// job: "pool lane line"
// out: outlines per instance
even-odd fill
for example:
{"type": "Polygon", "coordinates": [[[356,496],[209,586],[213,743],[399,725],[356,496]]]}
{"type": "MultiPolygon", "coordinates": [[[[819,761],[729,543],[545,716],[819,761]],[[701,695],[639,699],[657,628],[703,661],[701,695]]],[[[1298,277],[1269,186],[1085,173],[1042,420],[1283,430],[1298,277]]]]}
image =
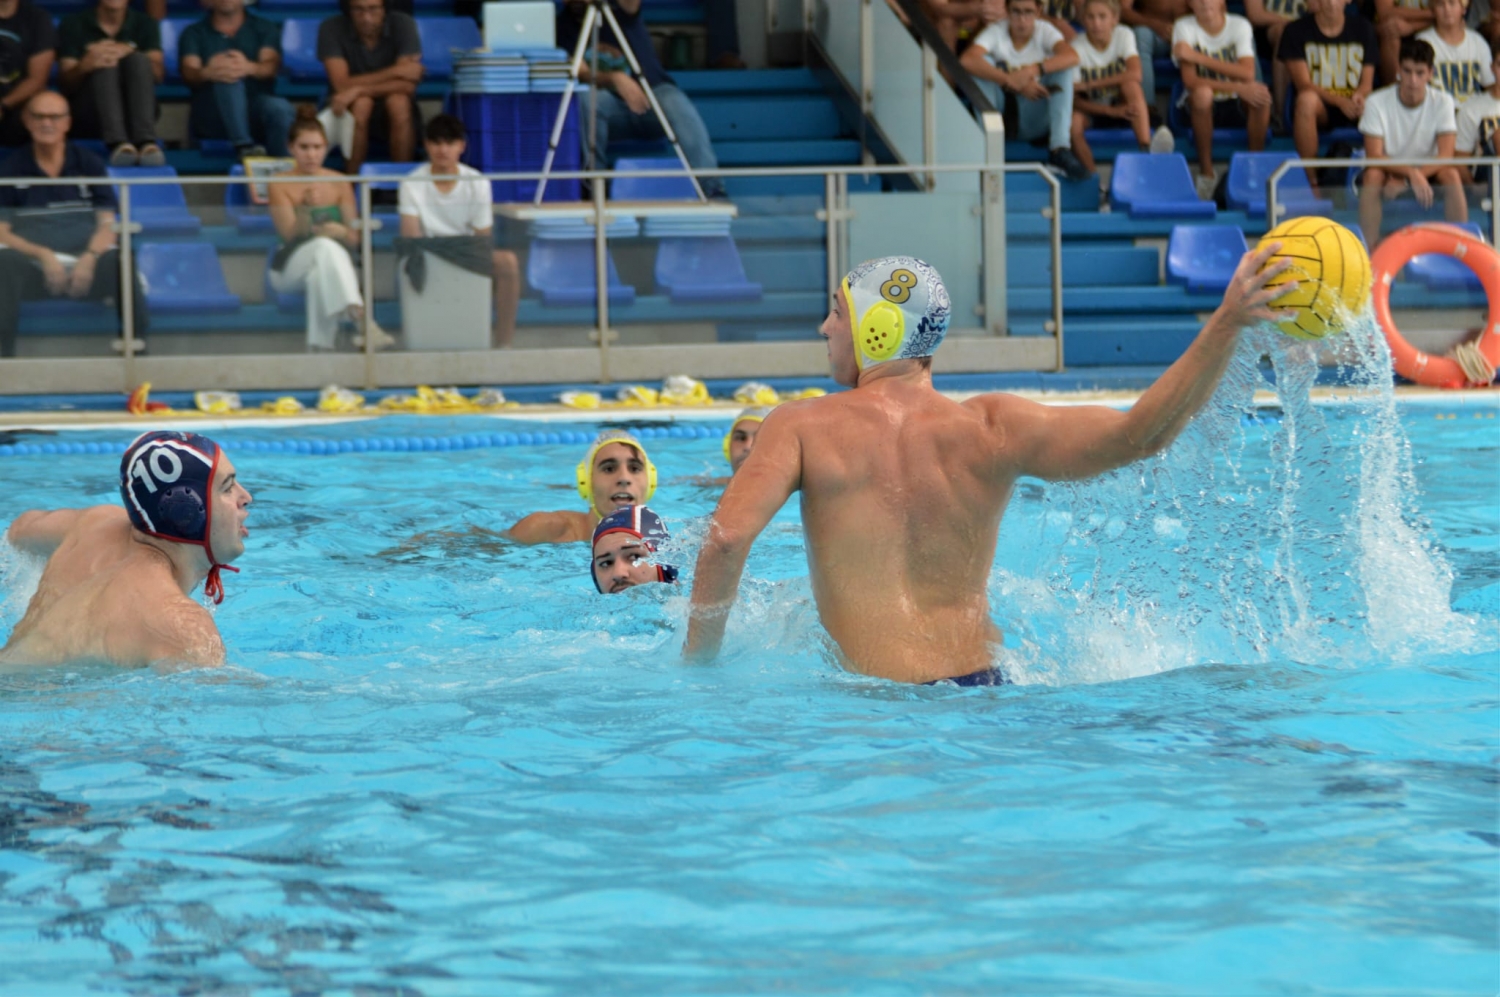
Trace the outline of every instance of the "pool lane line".
{"type": "MultiPolygon", "coordinates": [[[[521,446],[556,445],[586,445],[594,441],[596,433],[568,430],[541,432],[474,433],[442,436],[404,436],[346,440],[309,439],[277,440],[247,440],[223,444],[231,454],[262,453],[322,456],[356,453],[409,452],[445,452],[521,446]]],[[[79,455],[99,455],[123,453],[128,443],[48,441],[39,443],[0,444],[0,456],[79,455]]],[[[632,433],[642,441],[656,439],[720,439],[723,428],[700,425],[655,426],[639,427],[632,433]]]]}

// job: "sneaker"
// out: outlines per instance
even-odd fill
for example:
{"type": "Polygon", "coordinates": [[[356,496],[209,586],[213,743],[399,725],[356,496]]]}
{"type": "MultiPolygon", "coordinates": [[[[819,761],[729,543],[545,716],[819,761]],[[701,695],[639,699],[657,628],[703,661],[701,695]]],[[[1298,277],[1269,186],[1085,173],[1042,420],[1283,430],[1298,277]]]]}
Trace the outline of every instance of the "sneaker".
{"type": "Polygon", "coordinates": [[[246,145],[248,146],[237,147],[235,151],[235,158],[239,159],[263,157],[267,157],[267,151],[264,146],[257,144],[246,145]]]}
{"type": "MultiPolygon", "coordinates": [[[[377,351],[389,349],[396,345],[396,339],[372,321],[369,326],[374,349],[377,351]]],[[[356,334],[353,338],[353,344],[356,348],[363,349],[365,344],[365,336],[356,334]]]]}
{"type": "Polygon", "coordinates": [[[1175,137],[1169,128],[1164,124],[1156,128],[1152,135],[1149,147],[1150,154],[1169,154],[1175,151],[1175,137]]]}
{"type": "Polygon", "coordinates": [[[1201,200],[1209,201],[1213,200],[1218,181],[1217,173],[1200,173],[1196,182],[1196,189],[1198,196],[1201,200]]]}
{"type": "Polygon", "coordinates": [[[1048,163],[1062,171],[1070,181],[1081,181],[1092,175],[1073,152],[1070,148],[1060,147],[1049,152],[1048,163]]]}
{"type": "Polygon", "coordinates": [[[109,166],[119,168],[136,166],[139,162],[139,154],[135,147],[127,142],[115,147],[109,158],[109,166]]]}
{"type": "Polygon", "coordinates": [[[147,167],[160,167],[166,165],[166,160],[163,150],[154,142],[143,147],[139,154],[139,165],[147,167]]]}

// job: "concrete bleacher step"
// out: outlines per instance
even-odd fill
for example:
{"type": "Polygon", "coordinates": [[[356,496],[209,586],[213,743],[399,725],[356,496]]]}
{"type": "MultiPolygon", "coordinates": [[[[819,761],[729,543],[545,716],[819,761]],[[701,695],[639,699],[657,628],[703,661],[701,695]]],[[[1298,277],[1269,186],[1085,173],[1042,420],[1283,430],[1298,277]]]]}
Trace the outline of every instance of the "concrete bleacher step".
{"type": "Polygon", "coordinates": [[[804,244],[755,243],[740,247],[740,254],[748,279],[760,283],[767,292],[793,291],[823,293],[826,280],[827,255],[824,247],[804,244]]]}
{"type": "Polygon", "coordinates": [[[812,94],[757,96],[706,96],[694,99],[694,103],[715,143],[733,140],[792,140],[821,139],[840,135],[841,128],[836,108],[831,98],[812,94]]]}
{"type": "MultiPolygon", "coordinates": [[[[1157,284],[1160,274],[1160,254],[1155,247],[1074,245],[1064,245],[1061,252],[1065,290],[1083,285],[1116,287],[1157,284]]],[[[1039,252],[1036,248],[1022,245],[1007,253],[1007,280],[1012,287],[1050,287],[1052,270],[1050,252],[1039,252]]]]}
{"type": "Polygon", "coordinates": [[[719,94],[742,96],[752,94],[770,95],[800,93],[826,95],[826,90],[812,71],[804,66],[795,68],[740,70],[676,70],[671,74],[680,89],[696,100],[700,96],[719,94]]]}

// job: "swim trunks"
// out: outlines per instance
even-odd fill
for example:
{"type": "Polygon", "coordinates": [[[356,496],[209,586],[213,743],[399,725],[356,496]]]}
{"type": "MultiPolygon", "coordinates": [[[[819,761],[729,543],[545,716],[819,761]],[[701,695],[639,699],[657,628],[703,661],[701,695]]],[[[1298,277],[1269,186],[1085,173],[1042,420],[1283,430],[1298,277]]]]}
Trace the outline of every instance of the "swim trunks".
{"type": "Polygon", "coordinates": [[[990,668],[964,675],[931,681],[923,684],[929,686],[947,683],[962,687],[992,687],[1012,684],[999,668],[990,668]]]}

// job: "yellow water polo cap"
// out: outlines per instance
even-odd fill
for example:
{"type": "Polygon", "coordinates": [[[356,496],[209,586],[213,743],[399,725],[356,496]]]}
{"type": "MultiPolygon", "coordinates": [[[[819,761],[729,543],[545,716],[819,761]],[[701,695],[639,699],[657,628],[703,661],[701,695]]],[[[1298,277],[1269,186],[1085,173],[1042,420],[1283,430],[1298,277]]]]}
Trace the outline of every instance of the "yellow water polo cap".
{"type": "Polygon", "coordinates": [[[762,407],[758,406],[745,409],[737,415],[723,439],[722,448],[726,461],[731,461],[730,452],[730,444],[735,429],[741,422],[764,422],[770,411],[770,407],[762,407]]]}
{"type": "Polygon", "coordinates": [[[647,474],[646,492],[636,503],[642,506],[651,499],[657,487],[658,479],[657,470],[644,447],[636,437],[624,430],[614,429],[600,432],[583,459],[576,467],[576,482],[578,493],[590,507],[591,511],[600,512],[594,506],[592,490],[592,471],[595,458],[599,450],[612,443],[624,443],[637,451],[645,465],[647,474]]]}
{"type": "Polygon", "coordinates": [[[893,360],[932,356],[946,334],[951,312],[951,302],[941,277],[928,263],[912,257],[887,257],[862,263],[848,274],[840,286],[852,321],[855,353],[860,369],[893,360]]]}

